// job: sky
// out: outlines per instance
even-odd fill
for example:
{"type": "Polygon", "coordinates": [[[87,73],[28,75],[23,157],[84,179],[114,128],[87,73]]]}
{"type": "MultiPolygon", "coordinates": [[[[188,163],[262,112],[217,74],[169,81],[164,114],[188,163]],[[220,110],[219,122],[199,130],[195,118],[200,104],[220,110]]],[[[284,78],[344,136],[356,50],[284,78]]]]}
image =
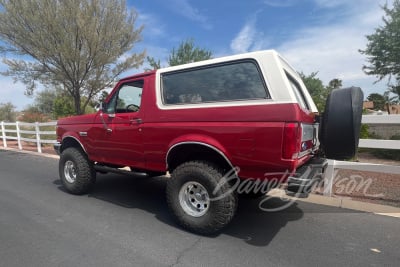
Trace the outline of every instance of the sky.
{"type": "MultiPolygon", "coordinates": [[[[342,79],[344,87],[357,86],[363,89],[365,97],[374,92],[383,93],[387,87],[385,82],[374,83],[377,79],[362,72],[362,64],[367,64],[365,56],[359,53],[359,49],[365,49],[367,42],[366,35],[374,33],[375,29],[383,24],[382,17],[384,13],[380,6],[385,4],[386,0],[224,0],[162,0],[140,1],[127,0],[128,8],[136,10],[138,14],[136,26],[143,25],[142,40],[134,46],[133,52],[147,51],[147,55],[161,60],[162,65],[167,66],[166,61],[172,49],[178,47],[182,41],[192,38],[197,46],[212,51],[214,57],[224,56],[259,50],[274,49],[284,56],[296,70],[307,75],[318,71],[318,77],[326,84],[334,78],[342,79]]],[[[20,110],[32,103],[34,99],[24,96],[25,88],[23,84],[13,82],[12,78],[0,76],[0,103],[11,101],[20,110]]],[[[124,76],[142,72],[146,66],[128,71],[124,76]]],[[[4,64],[0,62],[0,70],[5,70],[4,64]]],[[[394,1],[388,0],[389,6],[394,1]]]]}

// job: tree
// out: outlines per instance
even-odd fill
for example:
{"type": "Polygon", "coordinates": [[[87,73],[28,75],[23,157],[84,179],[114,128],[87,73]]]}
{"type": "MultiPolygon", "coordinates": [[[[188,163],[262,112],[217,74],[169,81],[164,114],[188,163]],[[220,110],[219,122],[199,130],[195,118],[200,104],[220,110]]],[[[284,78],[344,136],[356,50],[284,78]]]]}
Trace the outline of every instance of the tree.
{"type": "Polygon", "coordinates": [[[24,111],[19,120],[23,122],[27,122],[31,123],[36,122],[46,122],[50,120],[50,118],[45,114],[38,112],[37,110],[28,108],[29,109],[24,110],[24,111]]]}
{"type": "MultiPolygon", "coordinates": [[[[63,117],[65,117],[75,115],[74,102],[71,96],[62,92],[58,92],[56,97],[54,100],[53,105],[53,109],[54,111],[52,115],[53,118],[56,119],[63,117]]],[[[89,101],[89,103],[86,107],[82,107],[82,111],[86,114],[95,112],[95,106],[98,104],[94,102],[96,101],[89,101]]],[[[87,100],[85,96],[83,96],[81,100],[86,101],[87,100]]]]}
{"type": "Polygon", "coordinates": [[[388,78],[389,91],[397,95],[397,99],[400,97],[399,90],[395,89],[400,87],[400,47],[399,43],[400,37],[400,0],[396,0],[392,3],[394,8],[390,9],[387,3],[382,7],[386,15],[383,18],[383,26],[378,27],[373,34],[366,36],[368,42],[365,50],[359,50],[360,53],[367,56],[368,65],[364,65],[363,69],[366,74],[375,76],[378,78],[377,82],[385,78],[388,78]],[[395,80],[394,85],[392,82],[393,78],[395,80]]]}
{"type": "Polygon", "coordinates": [[[150,68],[148,68],[144,71],[149,71],[156,70],[161,68],[161,64],[160,60],[157,60],[153,57],[147,56],[146,59],[148,63],[150,66],[150,68]]]}
{"type": "Polygon", "coordinates": [[[16,54],[18,59],[4,59],[3,61],[9,69],[1,74],[11,76],[16,80],[22,82],[27,86],[27,93],[31,94],[39,82],[46,87],[58,87],[73,98],[74,104],[74,113],[82,114],[92,97],[105,88],[110,86],[117,77],[126,70],[140,66],[143,62],[145,53],[133,53],[132,49],[139,40],[143,27],[135,28],[137,16],[136,10],[127,10],[125,0],[67,0],[63,1],[55,0],[36,0],[32,1],[18,0],[0,0],[0,37],[2,41],[0,51],[16,54]],[[83,96],[87,97],[84,101],[83,96]]]}
{"type": "MultiPolygon", "coordinates": [[[[180,44],[178,48],[173,48],[168,58],[167,62],[169,66],[173,66],[190,63],[205,60],[212,58],[212,52],[204,48],[200,48],[195,46],[193,39],[187,39],[180,44]]],[[[162,68],[161,62],[158,58],[158,60],[153,57],[147,56],[146,60],[149,65],[149,68],[146,68],[145,71],[149,71],[156,70],[162,68]]]]}
{"type": "Polygon", "coordinates": [[[57,95],[57,91],[53,89],[47,88],[46,89],[41,91],[36,94],[33,107],[35,107],[36,108],[38,113],[43,113],[43,114],[52,116],[54,112],[54,100],[56,99],[57,95]]]}
{"type": "Polygon", "coordinates": [[[323,112],[328,94],[329,92],[325,87],[323,84],[322,80],[316,77],[318,73],[319,72],[313,72],[309,75],[305,75],[304,73],[300,73],[300,77],[301,77],[304,83],[317,107],[320,112],[323,112]]]}
{"type": "Polygon", "coordinates": [[[319,112],[323,112],[325,108],[327,98],[329,94],[332,90],[339,89],[342,85],[342,80],[341,80],[337,78],[333,79],[329,82],[327,86],[324,86],[323,81],[318,78],[317,77],[318,72],[313,72],[309,75],[305,75],[305,74],[301,72],[299,74],[302,79],[312,98],[319,111],[319,112]]]}
{"type": "Polygon", "coordinates": [[[109,94],[107,91],[103,90],[100,95],[98,99],[98,103],[106,102],[104,101],[108,98],[109,94]]]}
{"type": "Polygon", "coordinates": [[[385,91],[383,95],[385,103],[384,105],[389,115],[390,114],[391,114],[390,106],[393,105],[397,104],[396,99],[396,97],[392,97],[391,94],[390,90],[386,91],[385,91]]]}
{"type": "Polygon", "coordinates": [[[74,104],[72,98],[67,95],[59,95],[54,101],[54,116],[56,119],[69,116],[74,115],[74,104]]]}
{"type": "Polygon", "coordinates": [[[5,121],[12,122],[16,120],[16,107],[10,102],[6,102],[8,103],[0,103],[0,121],[5,121]]]}
{"type": "Polygon", "coordinates": [[[341,80],[337,78],[333,79],[328,83],[327,89],[329,90],[330,93],[333,90],[338,89],[342,87],[342,80],[341,80]]]}
{"type": "Polygon", "coordinates": [[[391,99],[391,101],[395,104],[399,104],[400,102],[400,81],[398,85],[394,85],[390,86],[388,92],[392,94],[394,94],[394,95],[391,99]]]}
{"type": "MultiPolygon", "coordinates": [[[[61,90],[47,88],[35,94],[34,104],[30,106],[24,110],[24,114],[37,114],[43,115],[50,118],[55,119],[75,114],[74,102],[72,97],[61,90]]],[[[109,94],[105,91],[103,91],[95,97],[90,101],[86,107],[82,107],[82,111],[85,113],[89,113],[93,112],[98,100],[99,101],[105,101],[101,100],[109,94]]],[[[86,102],[87,99],[86,96],[82,96],[82,102],[86,102]]],[[[31,115],[31,117],[36,117],[33,115],[31,115]]]]}
{"type": "Polygon", "coordinates": [[[374,105],[374,109],[377,110],[383,110],[385,109],[385,105],[386,101],[384,96],[380,94],[376,93],[371,93],[367,98],[368,101],[372,101],[374,105]]]}
{"type": "Polygon", "coordinates": [[[168,59],[168,62],[169,66],[174,66],[189,63],[205,60],[213,58],[212,57],[212,52],[206,49],[197,47],[194,44],[194,40],[192,39],[187,39],[181,43],[177,49],[173,48],[173,49],[168,59]]]}

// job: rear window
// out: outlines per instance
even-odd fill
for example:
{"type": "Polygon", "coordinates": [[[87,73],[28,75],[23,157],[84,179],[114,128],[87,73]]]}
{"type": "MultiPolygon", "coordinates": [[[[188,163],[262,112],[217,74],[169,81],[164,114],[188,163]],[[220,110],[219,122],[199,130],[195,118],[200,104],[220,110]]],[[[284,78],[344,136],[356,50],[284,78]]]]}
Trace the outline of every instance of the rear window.
{"type": "Polygon", "coordinates": [[[162,74],[161,79],[163,100],[164,104],[190,104],[225,101],[234,101],[258,99],[265,99],[270,98],[264,81],[257,65],[254,61],[248,60],[244,61],[236,62],[220,65],[216,65],[176,72],[162,74]]]}

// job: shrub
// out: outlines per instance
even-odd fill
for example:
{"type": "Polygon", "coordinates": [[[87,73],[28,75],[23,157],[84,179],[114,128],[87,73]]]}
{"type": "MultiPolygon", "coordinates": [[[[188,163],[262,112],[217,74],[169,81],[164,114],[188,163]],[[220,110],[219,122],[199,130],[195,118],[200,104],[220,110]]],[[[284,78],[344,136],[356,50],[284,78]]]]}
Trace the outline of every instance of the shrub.
{"type": "Polygon", "coordinates": [[[27,122],[31,123],[36,122],[46,122],[50,121],[50,118],[44,114],[37,112],[24,112],[24,113],[20,118],[19,120],[23,122],[27,122]]]}
{"type": "Polygon", "coordinates": [[[360,139],[368,139],[369,137],[369,126],[366,124],[361,124],[360,135],[360,139]]]}

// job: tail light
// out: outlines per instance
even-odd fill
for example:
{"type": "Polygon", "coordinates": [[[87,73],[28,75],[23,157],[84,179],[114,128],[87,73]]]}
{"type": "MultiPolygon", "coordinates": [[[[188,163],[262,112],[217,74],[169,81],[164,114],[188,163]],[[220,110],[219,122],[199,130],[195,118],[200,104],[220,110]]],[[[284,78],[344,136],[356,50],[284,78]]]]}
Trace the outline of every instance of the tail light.
{"type": "Polygon", "coordinates": [[[284,129],[283,152],[282,154],[284,159],[296,159],[301,157],[312,152],[314,148],[315,144],[315,126],[311,124],[290,123],[286,123],[284,129]]]}
{"type": "Polygon", "coordinates": [[[301,138],[302,132],[299,123],[286,123],[285,125],[283,139],[283,150],[282,152],[283,158],[288,159],[294,159],[298,158],[299,153],[301,144],[301,138]]]}

